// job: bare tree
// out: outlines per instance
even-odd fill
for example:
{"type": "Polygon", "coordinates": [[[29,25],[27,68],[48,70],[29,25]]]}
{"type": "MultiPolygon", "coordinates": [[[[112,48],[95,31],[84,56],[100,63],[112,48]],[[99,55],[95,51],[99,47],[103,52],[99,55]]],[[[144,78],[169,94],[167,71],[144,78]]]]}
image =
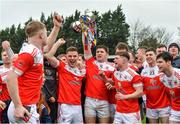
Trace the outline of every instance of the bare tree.
{"type": "Polygon", "coordinates": [[[134,51],[138,48],[139,42],[143,41],[143,39],[146,39],[149,35],[151,31],[149,30],[151,30],[150,26],[146,26],[146,28],[142,22],[139,21],[141,20],[137,20],[136,22],[135,20],[135,23],[130,25],[130,32],[129,43],[131,47],[134,51]]]}
{"type": "Polygon", "coordinates": [[[157,46],[159,44],[165,44],[165,45],[169,44],[169,43],[172,39],[173,33],[169,33],[166,29],[166,28],[162,27],[164,28],[152,28],[150,25],[146,26],[141,22],[139,21],[141,20],[137,20],[135,23],[130,25],[130,32],[129,43],[131,47],[134,51],[140,46],[138,45],[142,46],[140,45],[146,45],[147,47],[150,46],[157,46]],[[146,43],[150,40],[154,39],[152,40],[154,40],[151,45],[151,42],[149,43],[146,43]]]}
{"type": "Polygon", "coordinates": [[[156,38],[158,43],[168,45],[172,39],[173,33],[171,33],[167,32],[166,28],[162,27],[164,28],[157,28],[153,30],[153,34],[155,38],[156,38]]]}

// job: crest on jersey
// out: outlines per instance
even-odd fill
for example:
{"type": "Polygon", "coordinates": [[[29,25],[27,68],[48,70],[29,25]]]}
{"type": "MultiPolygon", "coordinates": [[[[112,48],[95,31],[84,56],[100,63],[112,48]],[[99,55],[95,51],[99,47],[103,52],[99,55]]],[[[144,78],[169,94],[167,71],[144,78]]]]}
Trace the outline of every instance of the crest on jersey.
{"type": "Polygon", "coordinates": [[[150,79],[150,84],[153,86],[155,86],[157,82],[156,80],[152,79],[150,79]]]}
{"type": "Polygon", "coordinates": [[[75,77],[73,78],[77,81],[81,80],[77,77],[75,77]]]}
{"type": "Polygon", "coordinates": [[[98,68],[99,70],[108,71],[114,71],[114,67],[110,65],[107,63],[101,63],[97,61],[94,61],[93,64],[95,64],[98,68]]]}
{"type": "Polygon", "coordinates": [[[17,65],[19,66],[17,67],[23,67],[24,63],[23,61],[18,61],[17,65]]]}
{"type": "Polygon", "coordinates": [[[121,82],[118,82],[118,87],[121,88],[122,88],[122,86],[121,82]]]}
{"type": "Polygon", "coordinates": [[[170,95],[173,97],[175,97],[175,94],[173,90],[170,90],[170,95]]]}

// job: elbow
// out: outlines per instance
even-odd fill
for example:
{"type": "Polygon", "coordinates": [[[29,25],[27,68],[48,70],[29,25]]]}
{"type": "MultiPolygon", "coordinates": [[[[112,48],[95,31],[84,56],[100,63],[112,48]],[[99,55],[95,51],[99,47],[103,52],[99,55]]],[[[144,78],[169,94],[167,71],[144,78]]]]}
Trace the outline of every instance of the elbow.
{"type": "Polygon", "coordinates": [[[48,60],[52,59],[51,58],[51,55],[49,53],[45,53],[47,54],[44,54],[44,57],[48,60]]]}
{"type": "Polygon", "coordinates": [[[6,80],[7,80],[8,83],[11,79],[12,75],[12,70],[10,70],[7,74],[6,80]]]}
{"type": "Polygon", "coordinates": [[[12,71],[14,70],[10,70],[7,74],[7,75],[6,79],[8,83],[7,84],[11,82],[11,81],[16,79],[16,76],[14,72],[12,71]]]}

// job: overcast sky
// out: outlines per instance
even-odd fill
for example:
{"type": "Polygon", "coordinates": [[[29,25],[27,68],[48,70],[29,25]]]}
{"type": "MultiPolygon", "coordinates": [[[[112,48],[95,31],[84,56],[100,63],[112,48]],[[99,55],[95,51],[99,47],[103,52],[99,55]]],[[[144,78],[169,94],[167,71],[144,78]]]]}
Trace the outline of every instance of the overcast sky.
{"type": "Polygon", "coordinates": [[[127,23],[132,24],[137,20],[139,19],[140,21],[146,25],[150,25],[153,27],[166,27],[169,32],[173,32],[177,35],[177,27],[180,27],[180,0],[0,0],[0,30],[9,27],[13,24],[17,25],[20,23],[24,24],[22,23],[26,22],[31,16],[34,19],[39,19],[42,11],[43,12],[44,12],[46,17],[52,13],[52,12],[56,11],[63,15],[64,16],[68,16],[74,13],[76,9],[82,12],[87,9],[100,11],[98,12],[102,13],[107,12],[109,9],[113,11],[118,7],[116,6],[122,4],[123,11],[126,17],[126,19],[127,23]]]}

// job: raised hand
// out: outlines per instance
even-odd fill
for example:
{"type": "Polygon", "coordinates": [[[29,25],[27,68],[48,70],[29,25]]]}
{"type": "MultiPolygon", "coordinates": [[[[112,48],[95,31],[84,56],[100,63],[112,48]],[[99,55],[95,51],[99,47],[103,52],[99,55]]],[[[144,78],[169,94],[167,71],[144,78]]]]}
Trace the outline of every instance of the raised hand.
{"type": "Polygon", "coordinates": [[[9,41],[3,41],[2,43],[2,47],[3,49],[7,49],[10,48],[10,44],[9,41]]]}
{"type": "Polygon", "coordinates": [[[58,42],[60,46],[66,43],[66,41],[62,38],[58,39],[57,43],[58,42]]]}
{"type": "Polygon", "coordinates": [[[62,27],[63,19],[64,18],[57,13],[58,12],[54,12],[53,18],[53,22],[54,26],[58,27],[62,27]]]}

